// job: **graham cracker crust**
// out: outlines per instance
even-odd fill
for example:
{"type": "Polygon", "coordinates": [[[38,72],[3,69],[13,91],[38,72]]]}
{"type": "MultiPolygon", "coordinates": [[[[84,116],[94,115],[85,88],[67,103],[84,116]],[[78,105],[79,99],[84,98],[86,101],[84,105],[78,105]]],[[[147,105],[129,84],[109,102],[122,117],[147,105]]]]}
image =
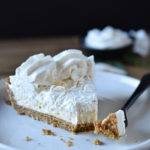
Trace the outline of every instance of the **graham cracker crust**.
{"type": "Polygon", "coordinates": [[[28,108],[26,108],[17,104],[15,99],[14,98],[13,94],[9,88],[9,86],[7,85],[11,84],[9,78],[7,78],[6,81],[6,89],[8,93],[11,103],[13,107],[18,113],[18,114],[27,115],[32,118],[36,120],[38,120],[44,122],[48,124],[55,124],[55,126],[66,130],[72,132],[76,132],[74,133],[81,132],[90,131],[94,130],[94,124],[92,123],[82,124],[74,125],[61,119],[57,118],[53,116],[49,115],[39,112],[36,111],[28,108]]]}
{"type": "Polygon", "coordinates": [[[95,128],[94,133],[97,134],[101,134],[105,136],[110,138],[119,139],[119,135],[117,127],[117,121],[116,114],[114,113],[110,113],[112,114],[109,114],[107,118],[102,122],[101,120],[96,121],[94,124],[95,128]]]}

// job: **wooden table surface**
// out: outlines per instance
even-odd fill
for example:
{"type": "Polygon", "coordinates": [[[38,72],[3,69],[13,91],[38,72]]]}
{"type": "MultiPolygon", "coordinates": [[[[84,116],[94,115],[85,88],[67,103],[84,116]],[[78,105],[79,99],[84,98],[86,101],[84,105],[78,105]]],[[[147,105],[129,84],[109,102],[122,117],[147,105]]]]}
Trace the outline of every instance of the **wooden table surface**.
{"type": "MultiPolygon", "coordinates": [[[[52,55],[52,56],[65,49],[75,48],[76,49],[81,49],[78,42],[78,36],[69,36],[67,37],[62,37],[42,38],[38,38],[18,39],[10,39],[0,40],[0,78],[5,77],[11,74],[14,74],[15,68],[18,66],[25,60],[30,56],[37,53],[43,53],[52,55]]],[[[141,78],[141,76],[148,72],[150,72],[150,69],[129,65],[126,66],[128,73],[128,75],[137,78],[141,78]]],[[[150,56],[146,56],[148,57],[142,58],[144,60],[148,60],[150,63],[150,56]]]]}

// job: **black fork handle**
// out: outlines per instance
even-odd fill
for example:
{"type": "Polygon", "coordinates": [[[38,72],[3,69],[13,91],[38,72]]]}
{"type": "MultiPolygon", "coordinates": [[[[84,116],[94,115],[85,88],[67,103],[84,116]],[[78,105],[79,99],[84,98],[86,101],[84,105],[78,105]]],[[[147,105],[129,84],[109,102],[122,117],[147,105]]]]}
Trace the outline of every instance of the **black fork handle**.
{"type": "Polygon", "coordinates": [[[149,73],[145,75],[144,75],[141,80],[138,86],[135,91],[131,96],[122,109],[126,111],[127,110],[130,108],[137,99],[150,85],[150,73],[149,73]]]}

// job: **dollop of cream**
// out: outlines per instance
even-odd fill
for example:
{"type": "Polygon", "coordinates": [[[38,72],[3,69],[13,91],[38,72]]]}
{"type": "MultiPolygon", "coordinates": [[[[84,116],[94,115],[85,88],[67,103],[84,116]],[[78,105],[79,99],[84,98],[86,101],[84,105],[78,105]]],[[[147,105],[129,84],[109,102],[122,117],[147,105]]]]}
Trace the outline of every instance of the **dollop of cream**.
{"type": "Polygon", "coordinates": [[[132,40],[131,39],[127,33],[128,32],[123,31],[119,29],[116,29],[110,26],[105,27],[103,30],[100,30],[96,28],[88,31],[87,35],[85,39],[85,42],[86,46],[91,48],[98,49],[113,49],[123,47],[128,45],[131,44],[132,40]]]}
{"type": "Polygon", "coordinates": [[[15,74],[16,78],[28,81],[34,83],[36,83],[42,85],[46,85],[51,83],[52,84],[56,79],[56,64],[51,56],[44,56],[44,54],[40,53],[42,54],[37,54],[30,57],[24,62],[16,69],[16,73],[15,74]]]}
{"type": "Polygon", "coordinates": [[[57,65],[57,70],[59,70],[59,76],[60,80],[62,80],[66,79],[70,77],[72,80],[76,81],[80,79],[81,78],[85,78],[83,77],[87,76],[91,78],[92,78],[93,72],[93,63],[94,61],[93,56],[87,57],[83,55],[81,51],[72,49],[73,50],[70,50],[64,51],[53,57],[53,58],[57,65]]]}

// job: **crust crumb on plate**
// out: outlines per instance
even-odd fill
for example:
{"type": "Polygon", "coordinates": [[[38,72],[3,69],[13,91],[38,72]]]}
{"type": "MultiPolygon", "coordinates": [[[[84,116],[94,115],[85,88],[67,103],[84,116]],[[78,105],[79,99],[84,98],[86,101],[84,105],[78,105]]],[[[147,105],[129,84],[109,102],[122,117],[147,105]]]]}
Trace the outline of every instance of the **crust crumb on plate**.
{"type": "Polygon", "coordinates": [[[89,141],[89,139],[86,139],[86,141],[89,141]]]}
{"type": "Polygon", "coordinates": [[[73,140],[73,138],[69,137],[68,138],[69,140],[73,140]]]}
{"type": "Polygon", "coordinates": [[[11,105],[11,101],[9,100],[5,100],[5,102],[7,105],[11,105]]]}
{"type": "Polygon", "coordinates": [[[67,142],[62,138],[59,139],[65,143],[67,142]]]}
{"type": "Polygon", "coordinates": [[[94,145],[101,145],[101,143],[99,139],[97,139],[94,141],[94,145]]]}
{"type": "Polygon", "coordinates": [[[29,136],[26,136],[25,140],[28,142],[29,141],[31,141],[31,137],[30,139],[29,136]]]}
{"type": "Polygon", "coordinates": [[[50,130],[44,129],[42,129],[43,133],[43,135],[51,135],[56,136],[56,134],[50,130]]]}
{"type": "Polygon", "coordinates": [[[77,132],[73,132],[72,131],[73,135],[77,135],[77,132]]]}
{"type": "Polygon", "coordinates": [[[72,146],[72,142],[70,141],[68,141],[67,144],[68,147],[72,146]]]}

